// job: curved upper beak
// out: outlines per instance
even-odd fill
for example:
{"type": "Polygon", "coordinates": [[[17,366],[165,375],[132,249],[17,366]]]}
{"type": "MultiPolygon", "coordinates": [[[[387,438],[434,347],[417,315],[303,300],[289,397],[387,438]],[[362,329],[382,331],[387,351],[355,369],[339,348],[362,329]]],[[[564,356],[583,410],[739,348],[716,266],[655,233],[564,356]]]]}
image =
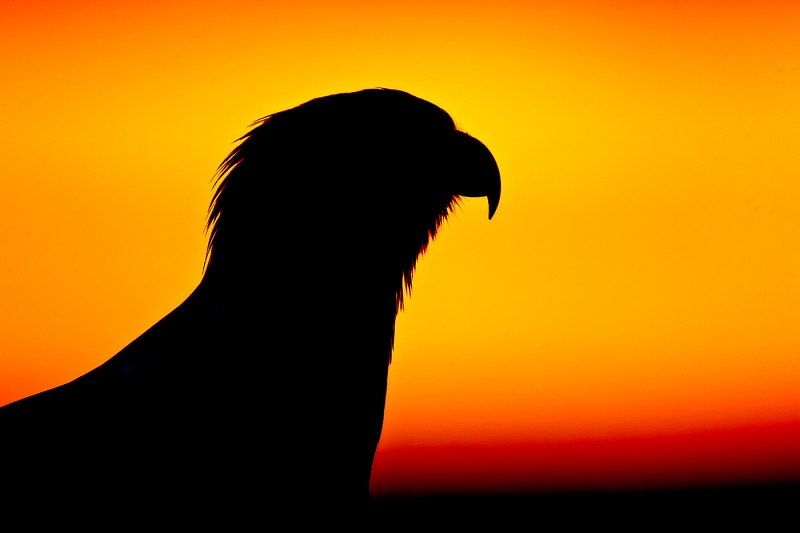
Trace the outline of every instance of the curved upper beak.
{"type": "Polygon", "coordinates": [[[459,196],[474,197],[487,197],[489,206],[489,220],[493,217],[499,204],[501,189],[501,183],[499,169],[494,157],[487,147],[479,140],[463,132],[456,132],[454,160],[455,170],[453,188],[453,192],[459,196]]]}

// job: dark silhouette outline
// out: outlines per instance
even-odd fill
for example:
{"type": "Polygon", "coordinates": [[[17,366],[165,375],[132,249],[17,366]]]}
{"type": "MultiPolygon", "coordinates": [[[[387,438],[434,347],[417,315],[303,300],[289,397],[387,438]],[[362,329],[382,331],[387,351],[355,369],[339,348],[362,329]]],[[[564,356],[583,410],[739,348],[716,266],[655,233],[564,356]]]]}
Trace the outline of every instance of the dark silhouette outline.
{"type": "Polygon", "coordinates": [[[490,219],[500,198],[500,174],[493,156],[481,142],[458,130],[450,116],[439,107],[399,90],[370,89],[322,97],[258,120],[220,167],[208,218],[209,241],[203,280],[183,303],[104,364],[73,381],[0,408],[5,508],[30,502],[47,507],[63,503],[78,512],[101,508],[132,514],[163,512],[227,516],[278,510],[291,503],[331,503],[346,509],[367,502],[370,471],[383,420],[387,375],[393,347],[395,317],[411,284],[416,262],[461,196],[488,197],[490,219]]]}

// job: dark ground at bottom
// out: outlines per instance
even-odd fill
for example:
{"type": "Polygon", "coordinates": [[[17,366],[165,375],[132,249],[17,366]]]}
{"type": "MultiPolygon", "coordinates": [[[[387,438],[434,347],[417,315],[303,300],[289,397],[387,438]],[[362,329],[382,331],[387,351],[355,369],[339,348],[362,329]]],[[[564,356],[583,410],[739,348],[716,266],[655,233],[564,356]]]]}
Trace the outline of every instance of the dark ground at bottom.
{"type": "Polygon", "coordinates": [[[765,530],[800,531],[800,483],[776,485],[719,487],[698,489],[603,492],[474,495],[383,496],[372,501],[372,511],[378,529],[398,527],[416,529],[459,527],[502,530],[565,529],[621,528],[643,531],[657,530],[661,526],[692,530],[700,527],[714,531],[721,527],[769,528],[765,530]]]}

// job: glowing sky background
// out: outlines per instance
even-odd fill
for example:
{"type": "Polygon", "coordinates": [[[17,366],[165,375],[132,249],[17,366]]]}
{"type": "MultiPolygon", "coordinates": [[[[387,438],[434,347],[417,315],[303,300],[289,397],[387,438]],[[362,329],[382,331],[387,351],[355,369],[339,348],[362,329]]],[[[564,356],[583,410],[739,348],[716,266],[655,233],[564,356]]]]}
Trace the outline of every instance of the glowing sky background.
{"type": "Polygon", "coordinates": [[[384,431],[373,470],[372,494],[640,487],[738,481],[800,480],[800,1],[430,2],[291,2],[5,1],[0,6],[0,215],[0,405],[66,382],[101,364],[181,302],[200,281],[206,241],[203,230],[214,170],[254,119],[322,95],[379,86],[403,89],[442,107],[493,151],[501,169],[504,191],[495,219],[486,221],[486,200],[467,200],[419,264],[412,295],[398,320],[384,431]]]}

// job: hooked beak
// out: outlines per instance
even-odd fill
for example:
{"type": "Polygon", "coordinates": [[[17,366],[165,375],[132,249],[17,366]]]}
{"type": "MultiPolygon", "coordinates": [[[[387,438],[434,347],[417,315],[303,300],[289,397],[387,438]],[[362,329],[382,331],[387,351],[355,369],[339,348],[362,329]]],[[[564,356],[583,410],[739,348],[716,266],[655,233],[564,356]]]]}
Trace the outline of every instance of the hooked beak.
{"type": "Polygon", "coordinates": [[[459,196],[472,197],[487,197],[489,206],[489,219],[491,220],[495,213],[499,203],[501,188],[501,183],[499,169],[491,152],[481,141],[463,132],[456,132],[454,143],[454,175],[453,192],[459,196]]]}

